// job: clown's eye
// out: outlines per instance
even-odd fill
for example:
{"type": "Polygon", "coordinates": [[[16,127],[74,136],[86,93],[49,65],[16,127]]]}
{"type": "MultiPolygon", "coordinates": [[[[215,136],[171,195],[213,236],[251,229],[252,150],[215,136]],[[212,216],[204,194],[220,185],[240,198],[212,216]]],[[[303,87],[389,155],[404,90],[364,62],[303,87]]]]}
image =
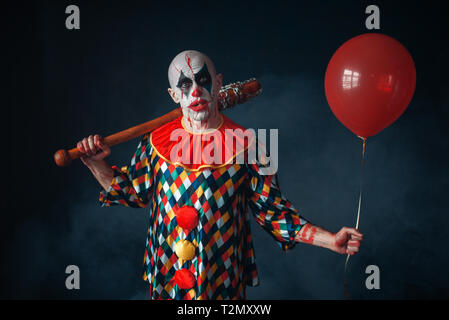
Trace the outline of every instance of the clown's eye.
{"type": "Polygon", "coordinates": [[[211,77],[207,69],[207,65],[205,64],[204,64],[200,71],[196,74],[194,79],[198,84],[199,85],[207,89],[208,90],[210,90],[211,82],[211,77]]]}
{"type": "Polygon", "coordinates": [[[206,75],[200,75],[202,76],[198,77],[198,83],[202,86],[204,86],[210,83],[210,78],[206,75]]]}
{"type": "Polygon", "coordinates": [[[181,89],[186,89],[190,87],[191,86],[191,82],[185,81],[181,84],[181,89]]]}

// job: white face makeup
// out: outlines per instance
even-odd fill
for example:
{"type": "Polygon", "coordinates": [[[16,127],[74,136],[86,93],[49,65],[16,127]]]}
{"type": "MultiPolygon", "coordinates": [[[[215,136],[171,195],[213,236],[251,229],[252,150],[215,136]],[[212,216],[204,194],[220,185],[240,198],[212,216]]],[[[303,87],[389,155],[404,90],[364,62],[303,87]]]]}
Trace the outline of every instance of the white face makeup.
{"type": "Polygon", "coordinates": [[[193,50],[188,50],[182,52],[175,57],[169,66],[168,75],[172,92],[170,94],[175,102],[180,104],[183,114],[187,119],[195,121],[207,121],[210,117],[218,112],[217,101],[219,86],[221,86],[221,80],[217,77],[214,65],[208,57],[200,52],[193,50]]]}

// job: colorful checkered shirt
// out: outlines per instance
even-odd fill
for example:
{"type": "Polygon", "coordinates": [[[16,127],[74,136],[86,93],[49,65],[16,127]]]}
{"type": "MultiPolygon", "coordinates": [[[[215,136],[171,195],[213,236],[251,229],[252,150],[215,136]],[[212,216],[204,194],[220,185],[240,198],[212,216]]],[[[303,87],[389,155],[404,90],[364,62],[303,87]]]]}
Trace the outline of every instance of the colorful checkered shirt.
{"type": "Polygon", "coordinates": [[[307,221],[298,215],[297,211],[288,200],[283,197],[278,186],[276,175],[260,175],[261,164],[231,164],[218,168],[208,168],[196,171],[190,171],[184,167],[171,164],[163,159],[151,143],[150,134],[146,134],[141,140],[129,166],[119,168],[113,165],[114,175],[109,191],[100,193],[101,206],[122,205],[138,208],[150,207],[150,223],[148,229],[143,263],[144,267],[143,278],[150,283],[150,299],[246,299],[246,285],[257,286],[259,282],[251,233],[249,207],[255,219],[280,245],[283,250],[291,249],[296,243],[294,238],[307,221]],[[200,216],[197,228],[187,233],[177,225],[174,211],[184,205],[194,207],[200,216]],[[174,249],[174,244],[181,239],[188,240],[197,247],[197,253],[193,259],[183,262],[182,267],[174,249]],[[173,280],[175,272],[182,268],[187,268],[195,277],[195,286],[190,289],[181,289],[173,280]]]}

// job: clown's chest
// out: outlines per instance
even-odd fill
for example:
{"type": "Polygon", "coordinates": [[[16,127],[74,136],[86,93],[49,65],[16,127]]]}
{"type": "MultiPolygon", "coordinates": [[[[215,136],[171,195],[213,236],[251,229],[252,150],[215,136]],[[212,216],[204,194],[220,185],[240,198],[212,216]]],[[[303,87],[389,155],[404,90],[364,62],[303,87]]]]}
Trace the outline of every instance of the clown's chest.
{"type": "Polygon", "coordinates": [[[187,229],[194,228],[195,221],[212,215],[218,218],[224,214],[231,215],[241,211],[238,207],[242,206],[242,200],[247,184],[248,171],[246,165],[236,164],[231,164],[216,168],[206,168],[194,171],[189,170],[183,166],[171,164],[156,156],[153,162],[154,191],[153,192],[153,214],[158,217],[159,223],[163,221],[165,225],[169,225],[175,216],[178,216],[177,224],[184,224],[187,229]],[[181,212],[184,218],[181,218],[181,212]]]}

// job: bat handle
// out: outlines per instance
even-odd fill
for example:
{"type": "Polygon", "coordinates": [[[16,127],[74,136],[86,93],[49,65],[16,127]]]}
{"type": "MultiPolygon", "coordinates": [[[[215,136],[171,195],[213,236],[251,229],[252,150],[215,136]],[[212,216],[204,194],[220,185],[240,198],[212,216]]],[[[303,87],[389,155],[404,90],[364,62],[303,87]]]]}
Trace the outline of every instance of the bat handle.
{"type": "MultiPolygon", "coordinates": [[[[180,108],[176,108],[168,113],[156,119],[135,126],[119,132],[115,133],[104,138],[103,142],[110,147],[124,142],[133,139],[146,133],[152,131],[166,123],[179,117],[183,114],[180,108]]],[[[61,167],[68,166],[71,162],[73,160],[80,158],[83,154],[76,148],[72,148],[74,149],[66,150],[62,149],[57,151],[54,155],[54,160],[57,165],[61,167]]]]}
{"type": "Polygon", "coordinates": [[[69,165],[72,161],[73,160],[77,159],[81,156],[81,152],[76,148],[74,148],[70,150],[61,149],[57,151],[54,155],[54,159],[56,164],[61,167],[64,167],[69,165]]]}

